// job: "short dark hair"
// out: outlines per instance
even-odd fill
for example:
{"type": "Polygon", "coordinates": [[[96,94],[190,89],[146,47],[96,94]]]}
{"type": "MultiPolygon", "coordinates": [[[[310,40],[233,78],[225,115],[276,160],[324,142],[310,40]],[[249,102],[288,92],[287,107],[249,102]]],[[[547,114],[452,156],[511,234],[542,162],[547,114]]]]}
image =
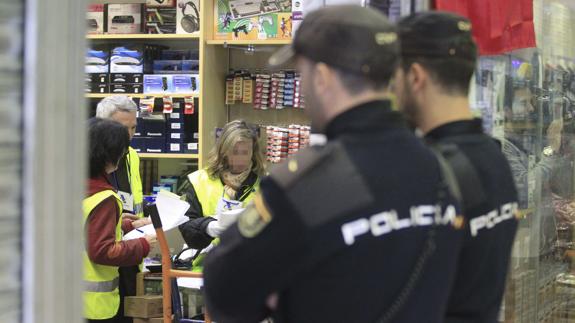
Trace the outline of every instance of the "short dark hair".
{"type": "Polygon", "coordinates": [[[470,83],[476,66],[475,61],[457,58],[441,58],[419,57],[404,57],[402,61],[402,66],[404,71],[408,71],[412,64],[417,63],[421,65],[430,74],[432,78],[438,82],[443,90],[449,94],[468,96],[470,83]]]}
{"type": "Polygon", "coordinates": [[[130,142],[128,130],[125,126],[115,121],[96,118],[89,119],[89,174],[90,178],[98,177],[104,173],[106,165],[110,163],[116,165],[127,150],[130,142]]]}
{"type": "Polygon", "coordinates": [[[330,67],[335,69],[342,83],[351,94],[356,95],[364,91],[369,90],[377,90],[377,91],[385,89],[389,84],[389,80],[391,79],[391,75],[387,76],[387,75],[380,80],[373,80],[357,73],[348,72],[341,69],[330,66],[330,67]]]}

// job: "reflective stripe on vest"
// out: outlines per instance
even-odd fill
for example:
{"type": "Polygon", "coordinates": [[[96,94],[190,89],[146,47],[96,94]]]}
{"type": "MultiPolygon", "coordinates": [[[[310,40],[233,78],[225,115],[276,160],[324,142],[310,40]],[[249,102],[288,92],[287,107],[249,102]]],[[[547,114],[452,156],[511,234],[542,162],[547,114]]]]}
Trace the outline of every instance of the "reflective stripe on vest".
{"type": "Polygon", "coordinates": [[[130,185],[134,203],[134,214],[141,218],[143,217],[143,190],[141,178],[140,173],[140,161],[139,157],[137,153],[133,148],[129,147],[128,152],[127,160],[129,169],[128,170],[130,185]]]}
{"type": "MultiPolygon", "coordinates": [[[[119,278],[118,267],[101,265],[95,263],[91,261],[85,249],[83,253],[84,265],[84,285],[85,289],[83,294],[84,304],[84,317],[88,319],[99,320],[108,319],[116,315],[119,307],[120,299],[118,288],[118,280],[119,278]]],[[[122,204],[118,195],[113,190],[107,190],[95,194],[84,199],[83,204],[83,208],[84,222],[86,222],[91,213],[98,205],[111,196],[115,198],[120,214],[122,213],[122,204]]],[[[116,241],[121,241],[122,237],[121,225],[121,221],[117,222],[115,230],[115,235],[116,241]]]]}
{"type": "Polygon", "coordinates": [[[89,292],[111,292],[115,290],[115,289],[119,287],[119,277],[116,278],[110,281],[100,281],[98,282],[84,281],[84,291],[89,292]]]}

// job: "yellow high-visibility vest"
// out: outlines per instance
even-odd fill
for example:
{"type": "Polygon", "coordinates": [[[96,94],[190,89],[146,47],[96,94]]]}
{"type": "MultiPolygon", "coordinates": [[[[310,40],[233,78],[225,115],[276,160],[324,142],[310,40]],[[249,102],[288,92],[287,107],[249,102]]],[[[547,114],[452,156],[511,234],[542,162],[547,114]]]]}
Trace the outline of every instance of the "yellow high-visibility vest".
{"type": "MultiPolygon", "coordinates": [[[[202,207],[203,215],[206,216],[211,216],[215,215],[218,203],[221,198],[232,199],[224,192],[224,186],[220,178],[211,178],[205,168],[194,172],[188,175],[188,179],[193,186],[197,197],[202,207]]],[[[255,197],[255,193],[259,188],[259,177],[253,186],[253,190],[245,192],[243,196],[239,198],[240,200],[243,198],[242,207],[246,207],[255,197]]],[[[201,272],[203,268],[203,260],[205,255],[201,254],[194,261],[192,271],[197,272],[201,272]]],[[[220,239],[215,239],[211,244],[217,244],[220,239]]]]}
{"type": "Polygon", "coordinates": [[[138,155],[136,151],[130,146],[128,149],[127,163],[130,185],[132,195],[134,203],[134,214],[141,218],[144,216],[143,211],[143,191],[142,182],[140,174],[140,160],[138,155]]]}
{"type": "MultiPolygon", "coordinates": [[[[85,249],[83,253],[84,263],[84,291],[83,295],[84,301],[84,318],[98,320],[111,318],[115,316],[118,310],[120,301],[119,290],[119,276],[118,267],[101,265],[95,263],[90,260],[85,249]]],[[[84,223],[86,222],[91,212],[102,202],[111,196],[115,196],[121,215],[122,213],[122,204],[119,196],[113,190],[104,190],[84,199],[83,203],[84,223]]],[[[121,220],[117,222],[115,233],[116,241],[121,241],[122,237],[121,220]]]]}

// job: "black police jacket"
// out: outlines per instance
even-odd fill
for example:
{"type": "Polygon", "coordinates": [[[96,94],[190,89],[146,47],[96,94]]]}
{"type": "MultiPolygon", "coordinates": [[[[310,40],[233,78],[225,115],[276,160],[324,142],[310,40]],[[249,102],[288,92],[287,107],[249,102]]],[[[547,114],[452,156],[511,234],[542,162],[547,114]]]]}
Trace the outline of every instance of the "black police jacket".
{"type": "Polygon", "coordinates": [[[457,121],[443,125],[429,132],[425,138],[428,143],[454,143],[468,159],[476,171],[485,196],[482,203],[464,209],[467,226],[465,240],[459,256],[458,269],[448,307],[445,322],[465,322],[469,323],[490,322],[497,322],[505,285],[511,251],[517,227],[516,216],[509,216],[510,211],[516,212],[518,198],[513,177],[509,165],[498,144],[482,131],[481,120],[457,121]]]}
{"type": "Polygon", "coordinates": [[[236,224],[223,233],[220,244],[209,253],[205,260],[204,275],[206,304],[211,315],[217,322],[258,322],[269,314],[278,322],[329,322],[374,322],[386,315],[389,322],[442,322],[455,271],[456,258],[464,234],[462,217],[458,216],[456,202],[446,194],[436,158],[430,150],[407,129],[400,115],[392,110],[388,101],[375,101],[356,107],[336,117],[327,127],[328,142],[325,147],[308,149],[271,171],[271,176],[261,181],[261,193],[239,218],[236,224]],[[270,300],[270,295],[278,295],[277,304],[270,300]]]}

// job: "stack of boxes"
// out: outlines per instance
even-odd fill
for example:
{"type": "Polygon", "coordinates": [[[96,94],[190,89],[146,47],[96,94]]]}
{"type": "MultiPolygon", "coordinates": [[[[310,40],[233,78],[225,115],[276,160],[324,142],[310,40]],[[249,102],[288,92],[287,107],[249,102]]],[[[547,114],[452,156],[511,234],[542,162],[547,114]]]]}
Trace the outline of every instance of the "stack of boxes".
{"type": "MultiPolygon", "coordinates": [[[[189,112],[183,107],[184,103],[180,99],[173,101],[166,97],[163,101],[169,101],[172,106],[172,110],[167,113],[156,113],[148,115],[143,115],[138,120],[138,126],[131,144],[136,151],[146,153],[177,153],[198,154],[198,141],[199,137],[197,123],[197,114],[193,113],[193,110],[189,112]]],[[[195,103],[197,99],[187,98],[183,100],[190,100],[195,103]]]]}
{"type": "Polygon", "coordinates": [[[289,130],[285,128],[276,127],[272,126],[268,126],[266,129],[267,139],[266,160],[272,163],[278,163],[287,158],[288,154],[289,146],[289,130]]]}
{"type": "Polygon", "coordinates": [[[144,75],[144,93],[149,94],[199,94],[199,55],[197,51],[185,50],[162,50],[159,59],[154,59],[152,65],[152,73],[144,75]]]}
{"type": "Polygon", "coordinates": [[[145,7],[143,4],[93,4],[88,7],[87,19],[88,33],[91,34],[102,34],[106,33],[111,34],[137,34],[142,32],[143,22],[145,7]]]}
{"type": "Polygon", "coordinates": [[[304,103],[300,87],[301,84],[300,75],[294,71],[282,71],[274,73],[260,72],[251,73],[245,70],[233,71],[226,77],[226,104],[230,105],[239,103],[246,104],[252,104],[254,109],[261,110],[293,108],[304,108],[304,103]]]}
{"type": "Polygon", "coordinates": [[[145,50],[144,46],[132,45],[127,46],[115,46],[111,50],[106,46],[93,46],[87,52],[85,72],[87,73],[86,82],[87,82],[86,93],[93,93],[136,94],[143,93],[143,82],[144,56],[145,50]]]}
{"type": "Polygon", "coordinates": [[[199,94],[199,67],[198,52],[191,50],[166,50],[154,45],[143,45],[129,44],[131,45],[109,47],[105,46],[93,46],[87,52],[85,72],[88,74],[86,78],[87,86],[86,93],[147,94],[163,95],[168,94],[184,94],[195,95],[199,94]]]}
{"type": "Polygon", "coordinates": [[[295,125],[295,124],[285,128],[270,126],[266,127],[267,141],[266,156],[266,160],[272,163],[278,163],[299,151],[299,150],[309,146],[310,128],[309,126],[295,125]]]}
{"type": "Polygon", "coordinates": [[[88,34],[138,34],[142,33],[153,34],[186,34],[199,32],[199,0],[147,0],[145,4],[115,4],[93,4],[88,7],[87,20],[88,34]],[[183,28],[184,24],[187,28],[183,28]]]}
{"type": "Polygon", "coordinates": [[[177,15],[176,0],[148,0],[146,3],[146,18],[145,33],[152,34],[175,34],[177,25],[177,15]]]}

